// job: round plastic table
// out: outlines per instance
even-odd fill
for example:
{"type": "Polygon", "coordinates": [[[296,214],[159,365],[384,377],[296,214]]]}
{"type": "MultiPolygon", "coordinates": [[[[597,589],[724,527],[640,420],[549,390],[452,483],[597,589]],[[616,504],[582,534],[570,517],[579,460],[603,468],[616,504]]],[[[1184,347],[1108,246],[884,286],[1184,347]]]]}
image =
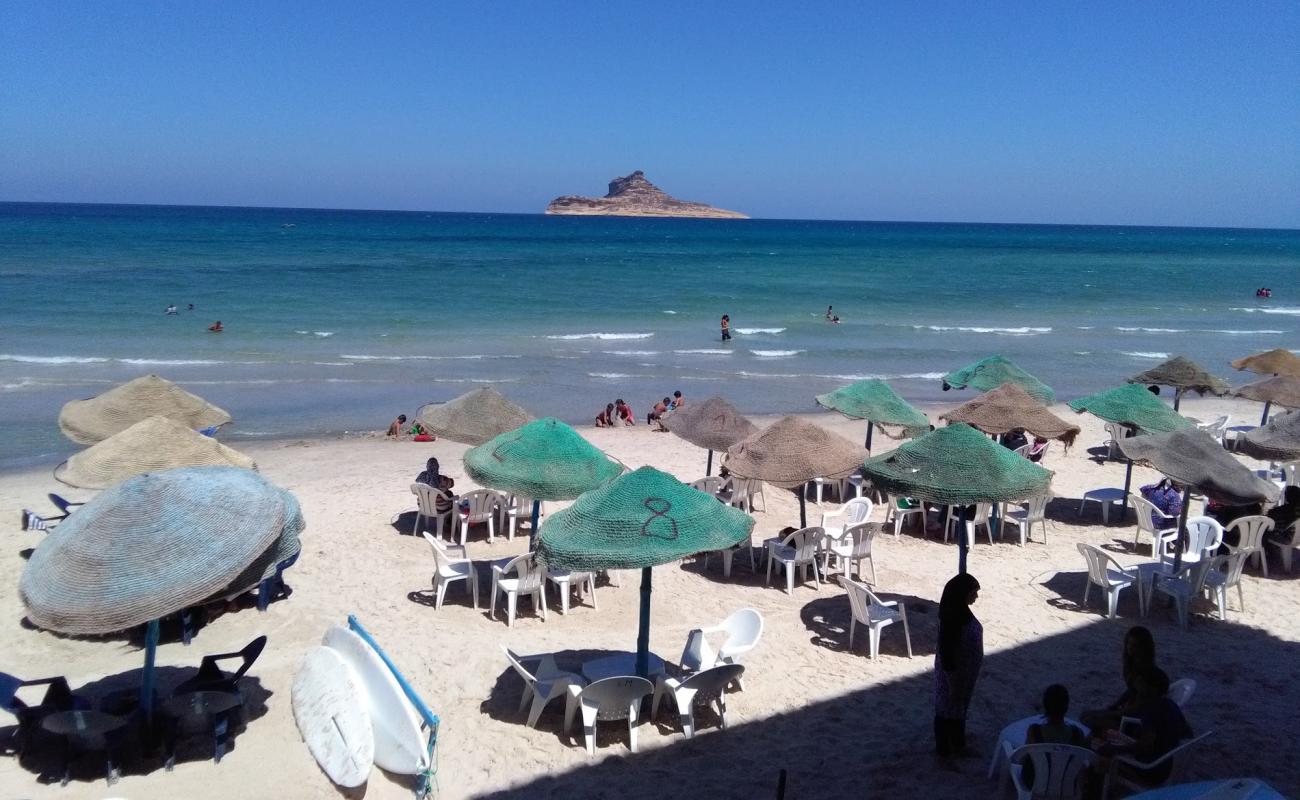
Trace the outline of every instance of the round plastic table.
{"type": "Polygon", "coordinates": [[[1284,796],[1263,782],[1255,779],[1243,778],[1175,785],[1153,790],[1132,796],[1129,800],[1285,800],[1284,796]]]}

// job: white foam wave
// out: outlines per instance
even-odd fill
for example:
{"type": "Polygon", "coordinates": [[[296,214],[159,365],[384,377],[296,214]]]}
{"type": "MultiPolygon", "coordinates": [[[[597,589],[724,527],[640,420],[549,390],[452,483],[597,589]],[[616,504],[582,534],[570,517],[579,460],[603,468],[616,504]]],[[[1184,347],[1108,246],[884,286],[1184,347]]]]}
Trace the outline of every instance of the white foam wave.
{"type": "Polygon", "coordinates": [[[25,363],[58,365],[59,364],[73,364],[106,363],[111,359],[100,357],[60,356],[39,356],[0,354],[0,361],[11,361],[25,363]]]}
{"type": "Polygon", "coordinates": [[[934,380],[941,379],[945,373],[941,372],[928,372],[924,373],[882,374],[818,374],[809,377],[825,378],[827,379],[856,381],[861,380],[883,380],[916,379],[934,380]]]}
{"type": "Polygon", "coordinates": [[[317,361],[312,363],[311,361],[312,365],[327,366],[354,366],[354,362],[328,362],[330,361],[322,362],[317,361]]]}
{"type": "Polygon", "coordinates": [[[1286,307],[1267,308],[1263,307],[1234,307],[1229,310],[1251,313],[1258,313],[1288,315],[1300,315],[1300,308],[1286,307]]]}
{"type": "Polygon", "coordinates": [[[674,310],[664,310],[662,313],[670,315],[676,315],[678,312],[674,310]]]}
{"type": "Polygon", "coordinates": [[[331,331],[319,331],[297,330],[294,332],[300,335],[314,335],[320,337],[328,337],[334,335],[335,332],[331,331]]]}
{"type": "Polygon", "coordinates": [[[701,349],[682,349],[672,351],[676,354],[688,354],[711,355],[731,355],[733,351],[727,349],[711,348],[705,348],[701,349]]]}
{"type": "Polygon", "coordinates": [[[228,362],[217,360],[193,359],[160,359],[129,358],[125,359],[116,359],[121,363],[148,366],[203,366],[233,363],[255,364],[264,362],[228,362]]]}
{"type": "Polygon", "coordinates": [[[627,340],[644,339],[653,337],[655,333],[617,333],[595,332],[593,333],[567,334],[561,335],[550,335],[546,336],[547,339],[556,340],[579,340],[588,339],[611,340],[627,340]]]}
{"type": "Polygon", "coordinates": [[[764,373],[745,371],[737,371],[736,375],[744,377],[771,378],[792,378],[807,377],[799,374],[782,374],[764,373]]]}
{"type": "Polygon", "coordinates": [[[1131,327],[1117,326],[1116,330],[1124,332],[1166,333],[1186,333],[1188,329],[1179,329],[1155,327],[1131,327]]]}
{"type": "Polygon", "coordinates": [[[1037,335],[1052,332],[1052,327],[1031,327],[1027,326],[1013,327],[954,326],[926,325],[913,325],[913,329],[926,329],[939,332],[949,332],[953,331],[962,332],[985,333],[1020,336],[1037,335]]]}
{"type": "Polygon", "coordinates": [[[610,372],[587,372],[588,377],[604,379],[621,379],[649,377],[645,375],[610,372]]]}
{"type": "Polygon", "coordinates": [[[803,350],[751,350],[750,352],[754,355],[761,358],[773,358],[790,357],[806,351],[803,350]]]}
{"type": "Polygon", "coordinates": [[[434,378],[431,382],[440,383],[464,383],[487,384],[510,383],[517,382],[518,378],[495,378],[489,379],[467,378],[434,378]]]}
{"type": "Polygon", "coordinates": [[[1203,332],[1230,335],[1248,335],[1252,334],[1265,335],[1280,335],[1285,332],[1281,330],[1259,329],[1246,330],[1226,329],[1208,329],[1203,332]]]}
{"type": "Polygon", "coordinates": [[[602,351],[603,353],[612,355],[627,356],[647,356],[658,355],[660,351],[627,350],[611,350],[609,351],[602,351]]]}
{"type": "Polygon", "coordinates": [[[735,333],[742,335],[767,334],[778,334],[783,332],[787,329],[781,326],[777,328],[736,328],[735,333]]]}
{"type": "Polygon", "coordinates": [[[503,355],[481,354],[457,355],[382,355],[360,354],[342,354],[338,357],[352,361],[394,361],[417,360],[473,360],[496,359],[509,359],[520,358],[520,355],[503,355]]]}
{"type": "Polygon", "coordinates": [[[1163,352],[1129,351],[1122,351],[1122,354],[1125,355],[1136,358],[1157,359],[1166,359],[1170,357],[1168,353],[1163,352]]]}

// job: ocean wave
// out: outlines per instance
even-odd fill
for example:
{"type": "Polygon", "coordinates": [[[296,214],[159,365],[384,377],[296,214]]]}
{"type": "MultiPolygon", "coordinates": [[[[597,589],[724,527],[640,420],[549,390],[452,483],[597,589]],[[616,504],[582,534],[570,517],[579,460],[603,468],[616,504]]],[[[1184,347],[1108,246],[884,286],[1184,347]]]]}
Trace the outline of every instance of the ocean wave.
{"type": "Polygon", "coordinates": [[[658,355],[659,351],[625,350],[613,350],[609,351],[600,351],[606,354],[624,356],[647,356],[658,355]]]}
{"type": "Polygon", "coordinates": [[[808,376],[827,379],[857,381],[864,380],[890,380],[913,379],[938,380],[944,376],[944,372],[928,372],[924,373],[882,374],[819,374],[808,376]]]}
{"type": "Polygon", "coordinates": [[[1300,315],[1300,308],[1286,307],[1269,308],[1259,307],[1234,307],[1229,310],[1251,313],[1279,314],[1284,315],[1300,315]]]}
{"type": "Polygon", "coordinates": [[[1115,329],[1119,331],[1126,332],[1164,333],[1187,333],[1188,329],[1179,329],[1152,327],[1131,327],[1117,326],[1115,329]]]}
{"type": "Polygon", "coordinates": [[[664,310],[662,313],[670,315],[676,315],[678,312],[674,310],[664,310]]]}
{"type": "Polygon", "coordinates": [[[805,352],[805,350],[749,350],[754,355],[761,358],[771,358],[790,357],[805,352]]]}
{"type": "Polygon", "coordinates": [[[428,360],[434,361],[443,360],[473,360],[496,359],[514,359],[523,357],[519,355],[474,354],[464,355],[381,355],[359,354],[342,354],[338,357],[352,361],[387,361],[428,360]]]}
{"type": "Polygon", "coordinates": [[[727,349],[713,348],[705,348],[701,349],[688,349],[674,350],[674,354],[689,354],[712,355],[731,355],[733,351],[727,349]]]}
{"type": "Polygon", "coordinates": [[[587,372],[588,377],[604,379],[624,379],[635,378],[652,377],[647,375],[610,372],[587,372]]]}
{"type": "Polygon", "coordinates": [[[1018,336],[1035,335],[1052,332],[1052,327],[1031,327],[1027,326],[1013,327],[952,326],[928,325],[912,325],[913,329],[926,329],[939,332],[957,331],[962,332],[987,333],[1018,336]]]}
{"type": "Polygon", "coordinates": [[[322,338],[331,336],[336,333],[332,331],[319,331],[297,330],[294,332],[301,335],[314,335],[322,338]]]}
{"type": "Polygon", "coordinates": [[[491,379],[469,378],[433,378],[430,382],[439,383],[464,383],[487,384],[510,383],[517,382],[519,378],[495,378],[491,379]]]}
{"type": "Polygon", "coordinates": [[[736,373],[738,376],[750,378],[799,378],[808,376],[797,374],[782,374],[764,373],[745,371],[743,370],[736,373]]]}
{"type": "Polygon", "coordinates": [[[354,362],[330,362],[311,362],[312,365],[327,366],[354,366],[354,362]]]}
{"type": "Polygon", "coordinates": [[[63,364],[75,364],[104,363],[109,362],[110,358],[100,357],[60,356],[39,356],[0,354],[0,361],[11,361],[25,363],[58,365],[63,364]]]}
{"type": "Polygon", "coordinates": [[[206,366],[226,364],[260,364],[266,362],[229,362],[218,360],[196,359],[157,359],[135,358],[127,358],[125,359],[113,359],[121,363],[142,366],[206,366]]]}
{"type": "Polygon", "coordinates": [[[1170,357],[1169,353],[1162,352],[1128,351],[1121,351],[1123,355],[1125,355],[1136,358],[1157,359],[1167,359],[1170,357]]]}
{"type": "Polygon", "coordinates": [[[736,328],[735,333],[742,335],[767,334],[778,334],[783,332],[787,329],[781,326],[777,328],[736,328]]]}
{"type": "Polygon", "coordinates": [[[1257,329],[1247,330],[1225,329],[1207,329],[1202,332],[1230,335],[1248,335],[1252,334],[1265,335],[1280,335],[1285,332],[1281,330],[1257,329]]]}
{"type": "Polygon", "coordinates": [[[544,338],[555,340],[579,340],[588,339],[611,340],[627,340],[644,339],[653,337],[655,333],[618,333],[595,332],[591,333],[570,334],[558,335],[549,335],[544,338]]]}

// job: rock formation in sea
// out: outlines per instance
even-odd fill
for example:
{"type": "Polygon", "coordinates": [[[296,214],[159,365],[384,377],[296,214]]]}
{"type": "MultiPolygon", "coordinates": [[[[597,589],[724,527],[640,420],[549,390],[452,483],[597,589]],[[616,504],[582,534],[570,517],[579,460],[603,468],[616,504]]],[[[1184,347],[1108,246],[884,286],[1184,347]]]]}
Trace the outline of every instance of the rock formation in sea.
{"type": "Polygon", "coordinates": [[[556,198],[548,204],[545,214],[557,215],[652,216],[657,217],[690,217],[748,219],[745,214],[713,207],[706,204],[675,199],[661,190],[645,178],[643,171],[638,170],[627,176],[616,178],[610,182],[608,194],[601,198],[567,195],[556,198]]]}

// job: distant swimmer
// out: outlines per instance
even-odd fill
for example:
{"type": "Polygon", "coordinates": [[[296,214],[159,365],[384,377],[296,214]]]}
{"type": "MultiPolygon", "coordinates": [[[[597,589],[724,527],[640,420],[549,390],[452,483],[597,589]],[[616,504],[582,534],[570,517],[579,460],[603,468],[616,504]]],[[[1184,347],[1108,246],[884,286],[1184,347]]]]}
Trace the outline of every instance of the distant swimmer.
{"type": "Polygon", "coordinates": [[[187,309],[187,311],[193,311],[195,310],[195,306],[193,303],[189,303],[187,309]]]}
{"type": "Polygon", "coordinates": [[[176,315],[178,312],[177,307],[173,304],[166,306],[165,313],[167,315],[176,315]]]}
{"type": "Polygon", "coordinates": [[[834,316],[833,311],[833,307],[829,305],[826,311],[825,318],[830,321],[836,321],[838,318],[834,316]]]}
{"type": "Polygon", "coordinates": [[[213,332],[222,332],[224,329],[222,323],[219,321],[215,321],[213,325],[209,326],[208,331],[213,332]]]}
{"type": "Polygon", "coordinates": [[[840,322],[840,318],[836,315],[832,317],[830,321],[835,324],[839,324],[840,322]]]}
{"type": "Polygon", "coordinates": [[[1256,297],[1261,298],[1271,298],[1272,293],[1270,288],[1259,288],[1256,292],[1256,297]]]}
{"type": "Polygon", "coordinates": [[[721,319],[721,341],[731,341],[729,315],[724,314],[721,319]]]}

